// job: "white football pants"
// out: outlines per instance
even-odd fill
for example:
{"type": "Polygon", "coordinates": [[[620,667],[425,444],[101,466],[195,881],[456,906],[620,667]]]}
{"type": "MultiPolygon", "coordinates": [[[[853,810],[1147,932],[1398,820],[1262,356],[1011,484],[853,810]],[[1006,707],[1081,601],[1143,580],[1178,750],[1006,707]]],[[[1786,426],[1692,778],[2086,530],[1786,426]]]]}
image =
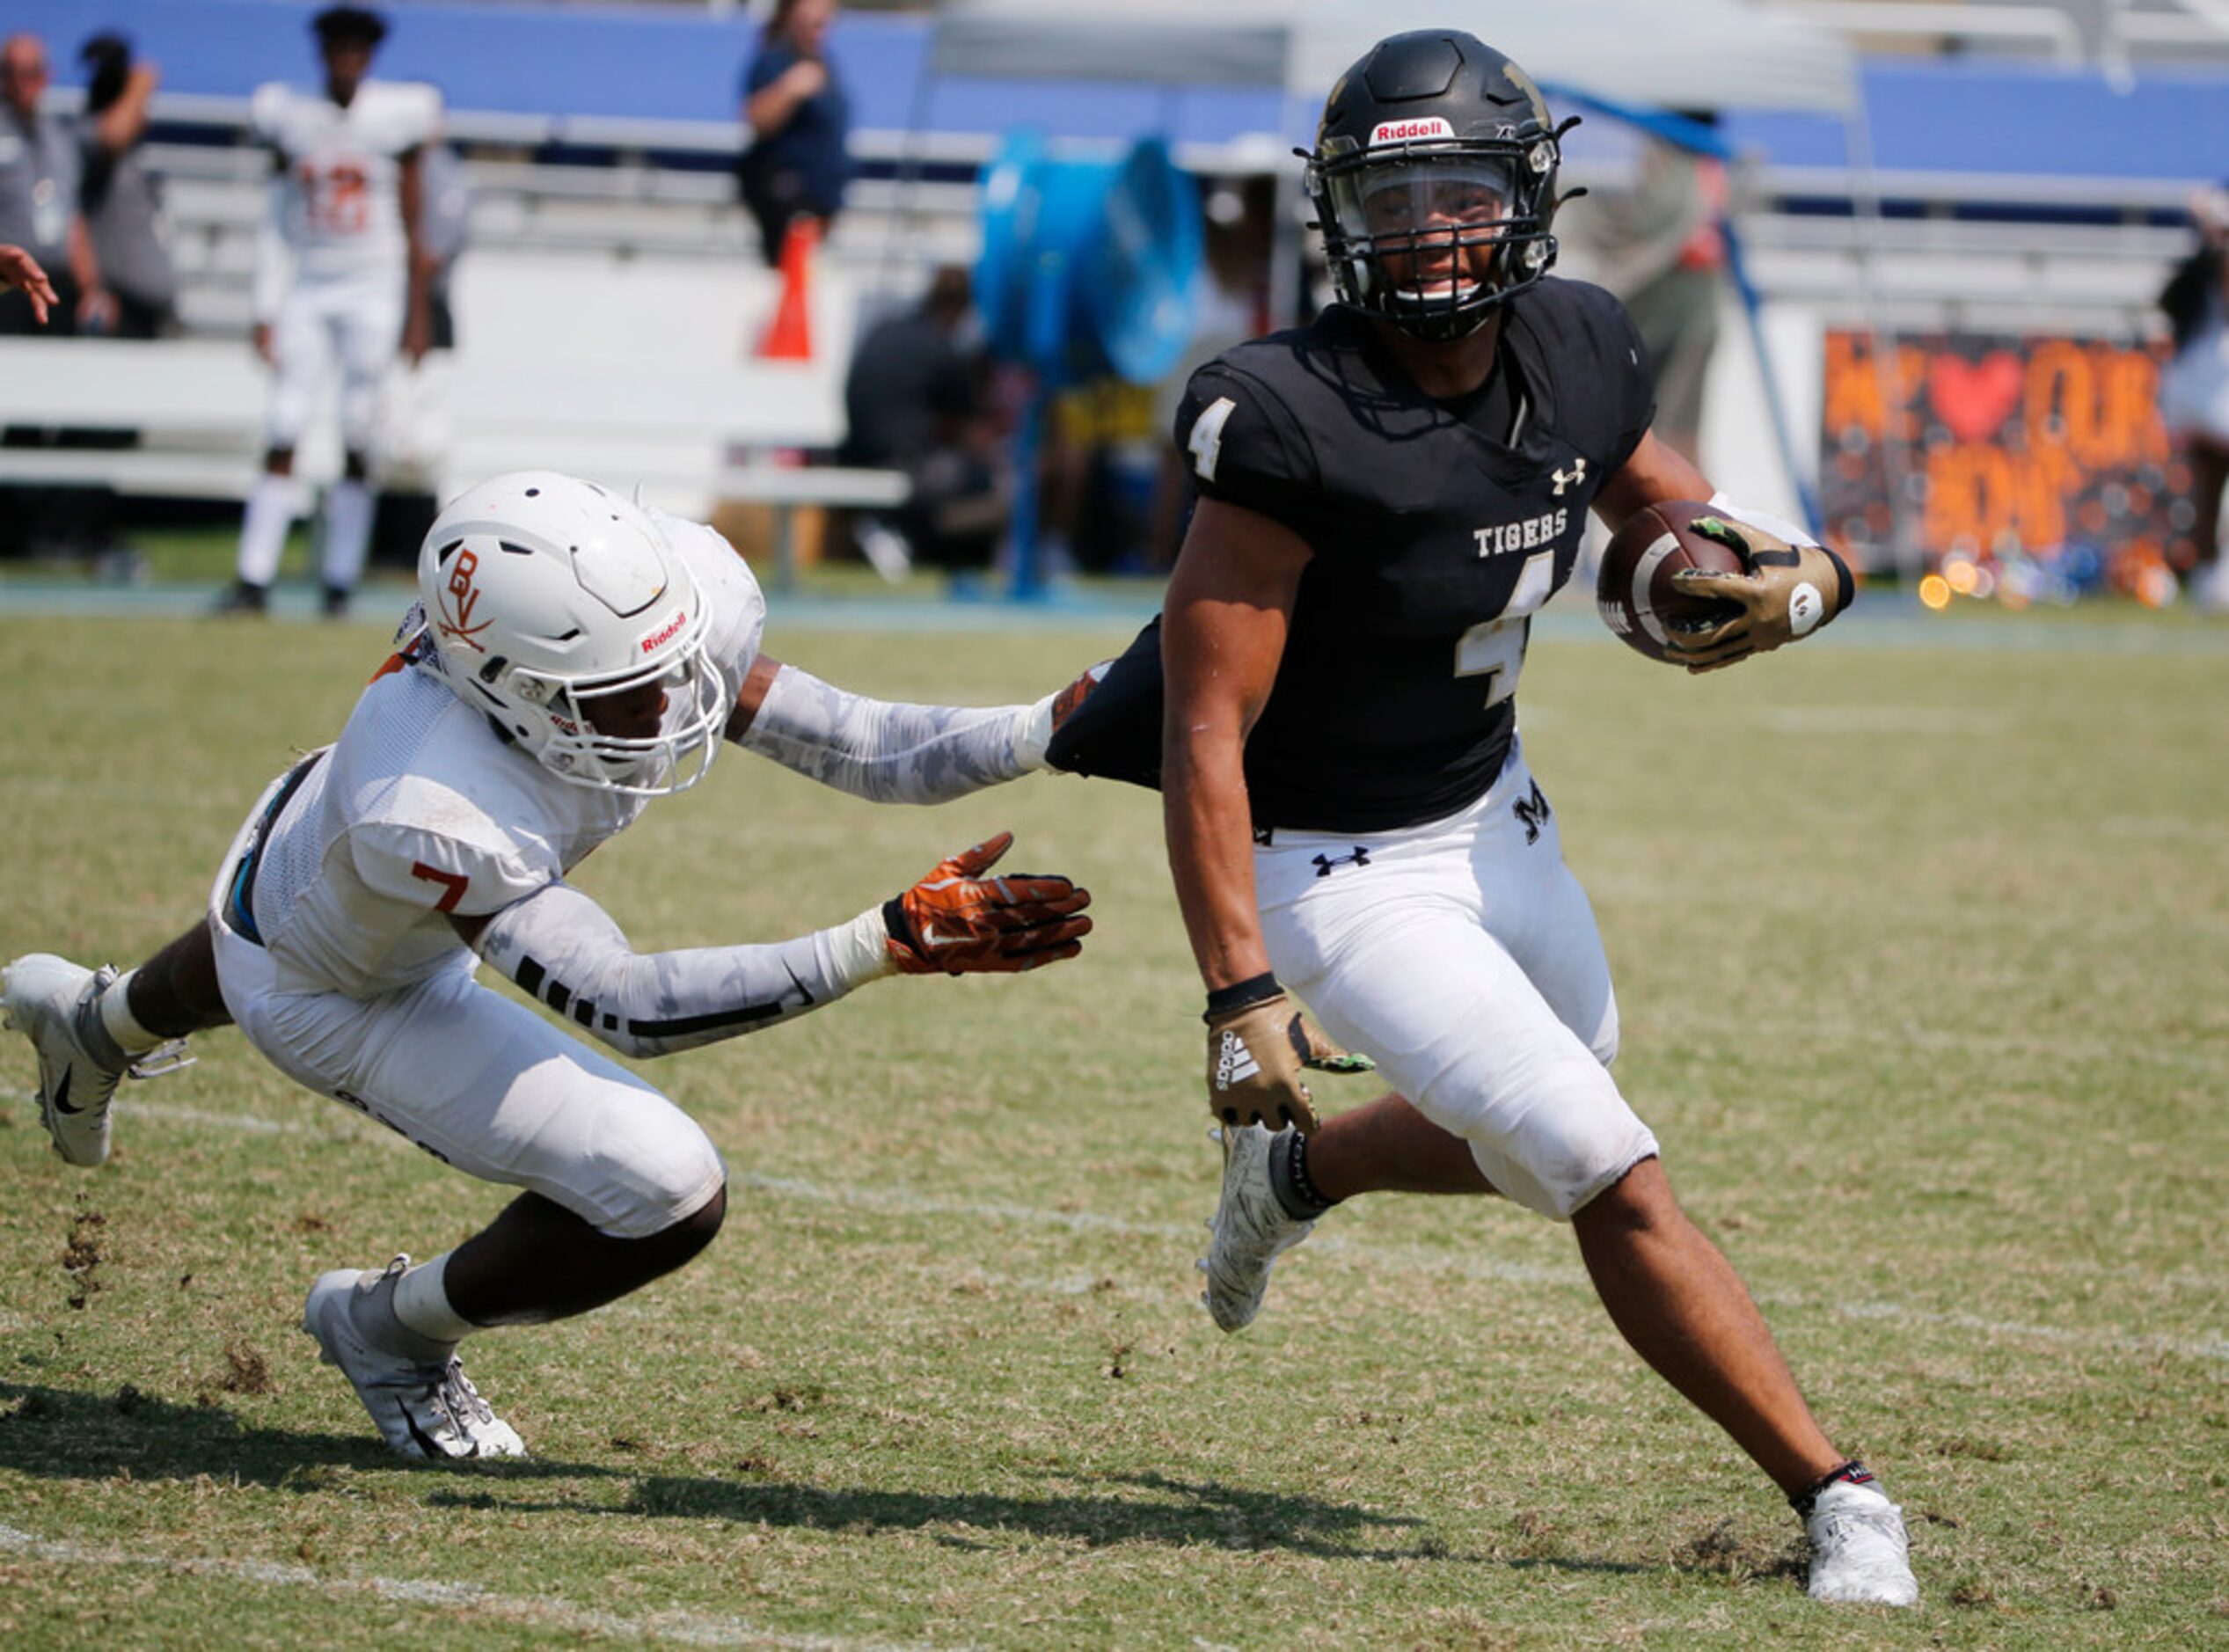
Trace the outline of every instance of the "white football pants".
{"type": "Polygon", "coordinates": [[[334,992],[280,990],[270,954],[231,928],[223,916],[236,863],[282,777],[252,812],[211,892],[210,919],[221,990],[228,1009],[252,1045],[287,1076],[381,1122],[456,1168],[481,1180],[535,1190],[613,1238],[640,1239],[660,1232],[703,1208],[726,1182],[720,1155],[695,1121],[644,1081],[528,1008],[476,983],[474,956],[460,950],[456,966],[408,988],[362,999],[334,992]]]}
{"type": "Polygon", "coordinates": [[[267,445],[288,450],[297,446],[323,387],[338,367],[340,376],[340,403],[343,442],[349,452],[367,451],[374,434],[384,375],[399,350],[406,303],[403,273],[384,269],[347,276],[299,278],[286,297],[273,328],[276,368],[267,418],[267,445]]]}
{"type": "Polygon", "coordinates": [[[1628,1107],[1607,1070],[1618,1049],[1618,1018],[1606,958],[1586,894],[1562,860],[1557,824],[1515,743],[1496,784],[1468,809],[1427,825],[1375,835],[1279,831],[1254,852],[1257,894],[1272,968],[1335,1039],[1371,1056],[1388,1082],[1434,1122],[1466,1140],[1480,1170],[1500,1193],[1538,1212],[1563,1220],[1659,1149],[1655,1138],[1628,1107]]]}

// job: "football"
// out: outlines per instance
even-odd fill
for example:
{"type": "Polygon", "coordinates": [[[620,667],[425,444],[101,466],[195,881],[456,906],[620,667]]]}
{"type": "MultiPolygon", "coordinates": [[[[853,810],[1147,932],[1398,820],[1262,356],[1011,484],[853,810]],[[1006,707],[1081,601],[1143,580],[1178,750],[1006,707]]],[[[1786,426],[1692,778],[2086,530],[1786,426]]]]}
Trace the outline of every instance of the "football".
{"type": "Polygon", "coordinates": [[[1744,567],[1736,551],[1694,531],[1692,523],[1713,514],[1710,506],[1694,501],[1662,501],[1644,508],[1619,528],[1604,552],[1597,579],[1597,609],[1607,627],[1627,645],[1650,659],[1666,662],[1667,631],[1702,627],[1733,615],[1733,605],[1682,594],[1672,575],[1687,568],[1741,573],[1744,567]]]}

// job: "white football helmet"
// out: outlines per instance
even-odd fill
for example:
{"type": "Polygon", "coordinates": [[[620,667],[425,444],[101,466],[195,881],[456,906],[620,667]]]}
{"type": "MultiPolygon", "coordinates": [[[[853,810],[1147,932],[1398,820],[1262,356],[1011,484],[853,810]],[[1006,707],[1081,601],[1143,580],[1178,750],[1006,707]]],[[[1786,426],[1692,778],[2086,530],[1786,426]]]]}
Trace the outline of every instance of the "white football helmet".
{"type": "Polygon", "coordinates": [[[705,652],[711,621],[705,599],[678,553],[646,511],[595,483],[553,472],[505,474],[469,489],[442,512],[422,544],[418,573],[428,637],[448,685],[552,771],[583,787],[659,796],[693,786],[711,766],[732,707],[727,681],[705,652]],[[629,737],[599,731],[592,719],[596,700],[658,683],[666,691],[656,735],[629,737]]]}

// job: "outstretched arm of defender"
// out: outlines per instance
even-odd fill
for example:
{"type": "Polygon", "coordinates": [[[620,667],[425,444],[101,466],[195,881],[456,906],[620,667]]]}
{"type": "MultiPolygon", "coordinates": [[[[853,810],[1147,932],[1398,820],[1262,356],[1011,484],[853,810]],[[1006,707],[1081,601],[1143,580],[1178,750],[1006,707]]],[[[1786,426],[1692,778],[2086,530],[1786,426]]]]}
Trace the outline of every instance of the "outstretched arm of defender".
{"type": "Polygon", "coordinates": [[[944,861],[905,893],[840,925],[784,942],[639,954],[616,924],[588,895],[559,881],[488,917],[450,916],[460,935],[483,958],[550,1007],[625,1056],[650,1057],[742,1035],[834,1001],[870,981],[892,974],[1017,972],[1077,955],[1092,920],[1080,915],[1090,896],[1063,877],[1021,874],[995,879],[983,875],[1012,841],[1007,833],[944,861]]]}
{"type": "Polygon", "coordinates": [[[727,729],[727,739],[837,790],[878,802],[933,803],[950,800],[1041,769],[1054,726],[1056,695],[1026,705],[958,707],[883,701],[858,696],[763,654],[752,665],[727,729]]]}

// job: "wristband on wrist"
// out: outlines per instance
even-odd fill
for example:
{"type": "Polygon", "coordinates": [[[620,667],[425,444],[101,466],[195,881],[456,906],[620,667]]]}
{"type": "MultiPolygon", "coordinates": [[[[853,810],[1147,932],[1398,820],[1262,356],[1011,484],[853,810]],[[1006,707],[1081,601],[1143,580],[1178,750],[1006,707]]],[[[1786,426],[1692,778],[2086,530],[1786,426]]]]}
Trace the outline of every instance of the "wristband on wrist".
{"type": "Polygon", "coordinates": [[[1202,1020],[1207,1020],[1247,1008],[1281,995],[1284,990],[1273,972],[1264,971],[1257,976],[1225,987],[1210,990],[1207,996],[1207,1010],[1202,1020]]]}

